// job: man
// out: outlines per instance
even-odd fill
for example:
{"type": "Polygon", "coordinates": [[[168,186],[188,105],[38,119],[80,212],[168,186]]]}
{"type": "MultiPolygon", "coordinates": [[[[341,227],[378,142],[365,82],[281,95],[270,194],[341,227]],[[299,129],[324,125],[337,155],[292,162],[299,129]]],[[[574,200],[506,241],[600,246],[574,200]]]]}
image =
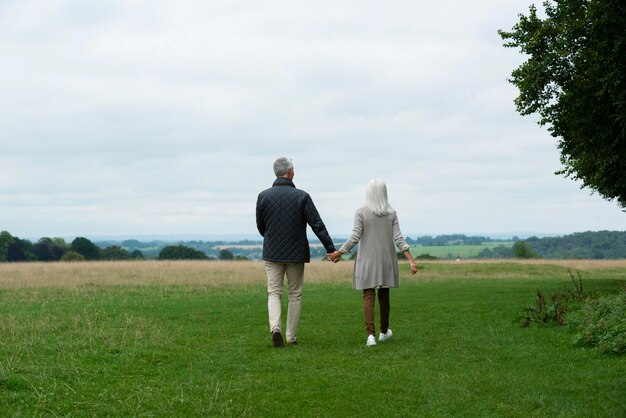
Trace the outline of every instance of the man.
{"type": "Polygon", "coordinates": [[[263,256],[267,277],[269,322],[273,347],[284,347],[281,329],[281,301],[284,277],[287,276],[289,295],[286,332],[287,343],[293,345],[297,344],[297,331],[300,319],[304,264],[310,262],[310,252],[306,229],[308,224],[324,246],[327,253],[333,253],[335,248],[323,222],[309,194],[296,188],[293,182],[294,172],[292,161],[286,158],[279,158],[274,163],[273,167],[276,179],[271,188],[262,191],[258,196],[256,208],[256,220],[259,233],[264,237],[263,248],[263,256]]]}

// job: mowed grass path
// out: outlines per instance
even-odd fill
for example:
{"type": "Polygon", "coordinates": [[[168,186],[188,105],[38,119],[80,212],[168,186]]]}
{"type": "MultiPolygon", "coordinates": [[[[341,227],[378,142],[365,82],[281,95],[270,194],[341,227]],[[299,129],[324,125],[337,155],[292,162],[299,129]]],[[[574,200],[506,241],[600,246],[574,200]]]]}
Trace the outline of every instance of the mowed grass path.
{"type": "Polygon", "coordinates": [[[614,292],[626,282],[626,262],[537,262],[525,263],[422,262],[417,276],[409,276],[407,264],[402,266],[401,288],[391,290],[393,340],[375,347],[365,348],[360,293],[350,288],[352,262],[332,263],[315,262],[307,266],[299,346],[279,350],[270,348],[263,267],[261,262],[158,262],[0,265],[0,416],[455,416],[626,416],[626,359],[571,345],[572,335],[557,326],[522,328],[513,321],[526,305],[533,303],[535,289],[551,292],[569,285],[568,270],[580,271],[586,291],[614,292]]]}

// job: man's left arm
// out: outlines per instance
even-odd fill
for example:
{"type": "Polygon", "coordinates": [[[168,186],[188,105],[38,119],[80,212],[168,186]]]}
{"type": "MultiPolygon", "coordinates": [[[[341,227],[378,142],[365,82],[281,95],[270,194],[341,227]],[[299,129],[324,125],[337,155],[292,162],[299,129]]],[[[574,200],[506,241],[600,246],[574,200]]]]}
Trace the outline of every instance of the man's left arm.
{"type": "Polygon", "coordinates": [[[318,237],[325,248],[327,253],[331,253],[336,250],[331,238],[311,198],[307,195],[305,199],[304,208],[305,220],[317,237],[318,237]]]}

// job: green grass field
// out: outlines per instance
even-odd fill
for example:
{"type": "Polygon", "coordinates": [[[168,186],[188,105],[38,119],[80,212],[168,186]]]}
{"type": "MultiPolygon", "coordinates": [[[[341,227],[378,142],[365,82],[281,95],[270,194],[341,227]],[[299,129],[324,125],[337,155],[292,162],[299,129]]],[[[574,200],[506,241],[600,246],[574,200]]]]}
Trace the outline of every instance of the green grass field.
{"type": "Polygon", "coordinates": [[[307,267],[298,347],[270,348],[263,269],[261,262],[157,262],[0,265],[0,416],[320,416],[343,417],[405,416],[626,417],[626,359],[573,345],[571,332],[557,326],[519,327],[514,318],[534,299],[534,290],[553,291],[569,285],[568,270],[581,272],[586,292],[615,292],[626,283],[626,262],[586,262],[473,263],[423,262],[417,276],[408,276],[408,265],[402,265],[401,288],[391,290],[393,340],[374,347],[365,347],[360,293],[350,288],[351,263],[313,263],[307,267]]]}

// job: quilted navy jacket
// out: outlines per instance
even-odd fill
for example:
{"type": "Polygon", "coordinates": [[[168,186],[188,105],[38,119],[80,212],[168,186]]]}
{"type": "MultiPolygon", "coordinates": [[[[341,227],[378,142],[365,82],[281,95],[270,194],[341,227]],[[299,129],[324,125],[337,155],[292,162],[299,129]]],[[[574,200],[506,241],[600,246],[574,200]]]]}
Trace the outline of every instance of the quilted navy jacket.
{"type": "Polygon", "coordinates": [[[263,248],[263,259],[276,262],[310,262],[310,250],[306,232],[307,223],[324,246],[327,252],[334,252],[335,248],[326,228],[309,194],[302,190],[297,189],[292,181],[286,178],[278,177],[272,187],[261,192],[258,197],[256,208],[256,220],[259,233],[264,237],[263,248]]]}

